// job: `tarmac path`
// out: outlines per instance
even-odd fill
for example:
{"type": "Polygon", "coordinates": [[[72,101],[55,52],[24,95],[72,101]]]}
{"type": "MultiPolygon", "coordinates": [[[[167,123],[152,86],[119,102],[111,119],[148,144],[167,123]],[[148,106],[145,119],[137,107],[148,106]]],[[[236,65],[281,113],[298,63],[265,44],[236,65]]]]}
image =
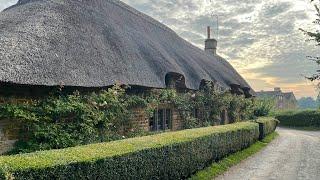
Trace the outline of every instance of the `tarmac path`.
{"type": "Polygon", "coordinates": [[[282,128],[278,128],[277,131],[280,135],[264,149],[241,163],[229,169],[225,174],[218,177],[215,179],[222,180],[320,180],[320,131],[305,131],[282,128]]]}

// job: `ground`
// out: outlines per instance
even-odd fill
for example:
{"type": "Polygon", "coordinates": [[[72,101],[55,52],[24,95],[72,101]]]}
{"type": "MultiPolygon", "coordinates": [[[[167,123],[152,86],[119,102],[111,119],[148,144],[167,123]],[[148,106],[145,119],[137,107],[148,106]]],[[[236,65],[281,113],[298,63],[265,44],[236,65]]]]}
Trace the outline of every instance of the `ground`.
{"type": "Polygon", "coordinates": [[[233,167],[223,175],[215,178],[219,180],[264,180],[268,179],[277,180],[320,180],[320,131],[305,131],[282,128],[278,128],[277,132],[281,135],[271,143],[263,150],[238,165],[233,167]]]}

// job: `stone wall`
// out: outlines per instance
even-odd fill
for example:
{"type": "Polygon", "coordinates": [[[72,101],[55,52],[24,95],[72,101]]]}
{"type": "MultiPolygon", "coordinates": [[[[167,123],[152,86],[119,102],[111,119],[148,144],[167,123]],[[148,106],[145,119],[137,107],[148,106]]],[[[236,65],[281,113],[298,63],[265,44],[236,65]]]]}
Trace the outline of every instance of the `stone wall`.
{"type": "Polygon", "coordinates": [[[2,119],[1,121],[0,119],[0,154],[2,154],[10,150],[13,146],[16,141],[17,141],[19,133],[19,127],[20,127],[17,121],[11,120],[2,119]]]}

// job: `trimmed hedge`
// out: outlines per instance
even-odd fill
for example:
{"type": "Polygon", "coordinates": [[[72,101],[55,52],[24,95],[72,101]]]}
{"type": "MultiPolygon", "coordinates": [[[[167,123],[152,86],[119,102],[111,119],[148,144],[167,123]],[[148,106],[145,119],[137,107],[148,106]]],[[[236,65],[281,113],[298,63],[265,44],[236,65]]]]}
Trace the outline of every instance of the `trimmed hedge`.
{"type": "Polygon", "coordinates": [[[259,128],[257,123],[251,122],[245,122],[229,125],[203,128],[172,132],[137,138],[128,139],[114,142],[94,144],[58,150],[43,151],[34,153],[9,156],[0,156],[0,179],[103,179],[179,179],[188,177],[192,174],[201,169],[213,161],[218,160],[231,153],[236,152],[245,148],[256,142],[259,136],[259,128]]]}
{"type": "Polygon", "coordinates": [[[298,127],[320,127],[320,111],[318,110],[309,110],[307,111],[288,112],[283,112],[279,114],[276,115],[276,118],[280,121],[281,125],[281,126],[298,127]]]}
{"type": "Polygon", "coordinates": [[[277,132],[273,132],[266,137],[262,140],[255,143],[249,147],[243,150],[230,155],[217,162],[212,163],[211,165],[203,170],[199,171],[188,180],[205,180],[214,179],[225,172],[231,167],[238,164],[247,158],[258,152],[268,145],[271,142],[279,135],[277,132]]]}
{"type": "Polygon", "coordinates": [[[259,140],[262,140],[263,139],[268,135],[275,131],[275,130],[279,123],[279,121],[273,118],[267,117],[263,118],[259,118],[258,120],[255,121],[259,124],[259,140]]]}

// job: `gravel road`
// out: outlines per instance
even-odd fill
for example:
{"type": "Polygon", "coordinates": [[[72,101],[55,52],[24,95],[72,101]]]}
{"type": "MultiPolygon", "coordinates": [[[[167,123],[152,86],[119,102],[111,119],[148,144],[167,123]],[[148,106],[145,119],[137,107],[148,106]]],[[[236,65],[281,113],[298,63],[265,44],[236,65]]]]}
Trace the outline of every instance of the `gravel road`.
{"type": "Polygon", "coordinates": [[[239,164],[233,167],[223,175],[216,178],[216,179],[221,180],[287,180],[320,180],[320,131],[304,131],[282,128],[278,128],[277,131],[280,135],[279,137],[269,144],[266,148],[239,164]]]}

